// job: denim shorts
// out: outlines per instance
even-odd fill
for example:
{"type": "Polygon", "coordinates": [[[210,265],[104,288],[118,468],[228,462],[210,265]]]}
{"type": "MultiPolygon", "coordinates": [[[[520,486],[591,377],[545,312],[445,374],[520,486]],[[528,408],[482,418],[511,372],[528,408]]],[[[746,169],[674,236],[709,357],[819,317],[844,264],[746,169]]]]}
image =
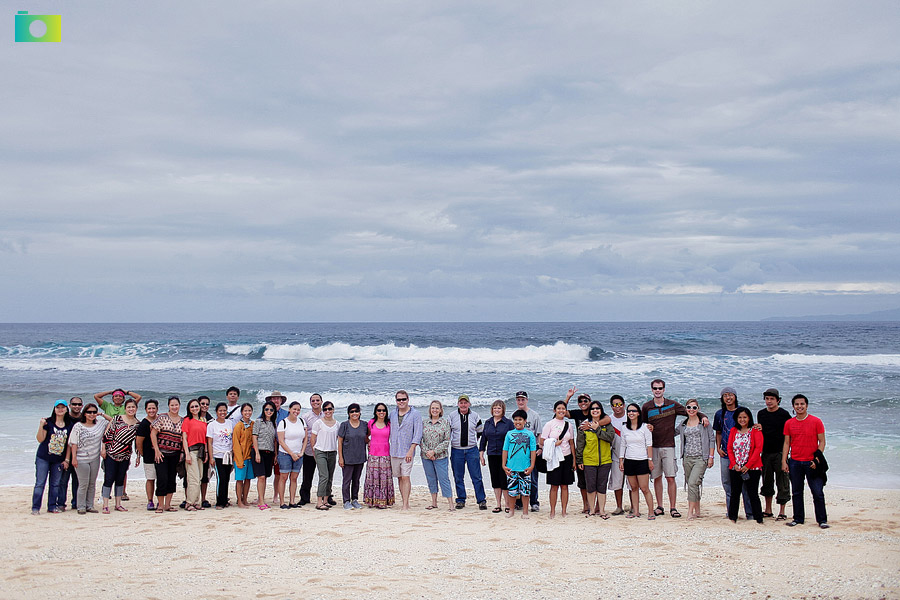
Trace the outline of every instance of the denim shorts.
{"type": "Polygon", "coordinates": [[[303,457],[302,453],[296,461],[292,459],[291,455],[279,451],[277,456],[278,460],[279,472],[284,474],[291,473],[299,473],[302,471],[303,463],[303,457]]]}

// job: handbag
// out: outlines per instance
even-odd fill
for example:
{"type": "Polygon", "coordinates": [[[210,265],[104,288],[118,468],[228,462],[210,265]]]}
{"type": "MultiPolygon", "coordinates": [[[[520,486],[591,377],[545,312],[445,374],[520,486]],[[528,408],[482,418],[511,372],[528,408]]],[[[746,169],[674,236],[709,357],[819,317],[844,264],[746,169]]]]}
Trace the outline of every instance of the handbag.
{"type": "MultiPolygon", "coordinates": [[[[536,456],[535,461],[535,471],[542,473],[547,473],[547,464],[542,454],[536,456]]],[[[557,439],[560,440],[563,438],[568,430],[569,422],[565,421],[564,427],[559,435],[557,439]]]]}

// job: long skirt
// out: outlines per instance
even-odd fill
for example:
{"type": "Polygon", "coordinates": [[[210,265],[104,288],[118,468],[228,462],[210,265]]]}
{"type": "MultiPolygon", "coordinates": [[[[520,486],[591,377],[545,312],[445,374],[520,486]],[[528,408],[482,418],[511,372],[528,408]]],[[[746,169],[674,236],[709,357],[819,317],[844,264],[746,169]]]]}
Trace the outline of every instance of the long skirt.
{"type": "Polygon", "coordinates": [[[390,456],[369,456],[367,464],[364,488],[364,503],[371,507],[386,507],[394,504],[394,488],[390,456]]]}

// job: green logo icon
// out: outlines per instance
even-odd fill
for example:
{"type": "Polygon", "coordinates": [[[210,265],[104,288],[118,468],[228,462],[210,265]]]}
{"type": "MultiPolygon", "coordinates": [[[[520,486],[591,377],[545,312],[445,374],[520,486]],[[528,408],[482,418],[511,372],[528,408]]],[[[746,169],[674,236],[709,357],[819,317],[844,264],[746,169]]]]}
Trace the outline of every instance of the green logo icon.
{"type": "Polygon", "coordinates": [[[19,11],[15,16],[15,42],[61,42],[61,15],[29,15],[27,11],[19,11]]]}

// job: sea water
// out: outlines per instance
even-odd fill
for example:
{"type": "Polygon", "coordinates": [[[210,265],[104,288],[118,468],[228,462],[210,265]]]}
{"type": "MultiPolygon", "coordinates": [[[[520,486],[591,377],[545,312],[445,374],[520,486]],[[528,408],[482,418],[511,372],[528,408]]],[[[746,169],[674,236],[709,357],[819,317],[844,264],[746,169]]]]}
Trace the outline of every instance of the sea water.
{"type": "MultiPolygon", "coordinates": [[[[254,418],[265,396],[276,389],[309,409],[308,397],[316,391],[337,405],[336,418],[346,419],[345,407],[353,401],[362,405],[366,419],[380,400],[392,407],[394,391],[404,389],[424,416],[430,400],[440,400],[451,410],[459,394],[467,393],[481,417],[487,419],[491,402],[506,399],[510,417],[516,390],[527,390],[531,406],[550,419],[553,405],[572,385],[607,404],[614,392],[640,404],[650,398],[650,380],[659,377],[667,382],[666,396],[683,402],[695,397],[710,417],[719,407],[719,392],[724,385],[737,388],[739,402],[755,412],[763,407],[762,392],[771,386],[780,389],[786,410],[795,392],[809,396],[811,413],[823,419],[826,429],[830,484],[844,487],[899,488],[897,409],[900,404],[900,323],[748,322],[644,323],[414,323],[82,324],[0,324],[0,414],[5,420],[0,432],[0,485],[33,484],[35,439],[39,418],[51,415],[53,400],[79,395],[88,403],[94,393],[121,387],[161,401],[175,393],[184,402],[203,393],[220,402],[228,386],[242,388],[241,400],[255,404],[254,418]]],[[[707,472],[706,484],[718,484],[718,467],[707,472]]]]}

